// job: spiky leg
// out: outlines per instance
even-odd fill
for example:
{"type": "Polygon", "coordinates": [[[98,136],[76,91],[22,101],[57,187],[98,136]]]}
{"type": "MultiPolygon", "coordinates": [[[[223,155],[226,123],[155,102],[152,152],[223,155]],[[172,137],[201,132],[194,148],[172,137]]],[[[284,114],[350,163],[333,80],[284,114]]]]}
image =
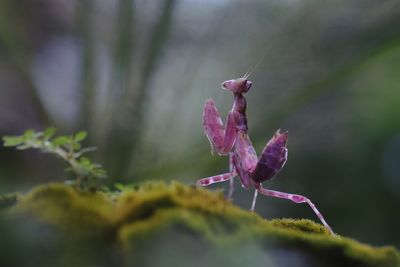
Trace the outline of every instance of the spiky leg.
{"type": "MultiPolygon", "coordinates": [[[[231,200],[234,198],[232,198],[234,190],[234,177],[230,178],[229,189],[227,197],[227,198],[231,200]]],[[[234,172],[233,158],[233,154],[231,151],[229,154],[229,170],[231,173],[234,172]]]]}
{"type": "Polygon", "coordinates": [[[207,186],[212,184],[217,183],[223,182],[231,179],[237,175],[236,172],[228,172],[230,173],[219,174],[221,175],[212,176],[200,179],[197,181],[197,185],[203,186],[207,186]]]}
{"type": "Polygon", "coordinates": [[[323,216],[316,207],[311,201],[311,200],[301,195],[287,193],[271,190],[266,189],[261,186],[261,184],[258,184],[254,186],[256,186],[256,190],[260,193],[264,195],[279,198],[287,199],[292,201],[296,203],[307,203],[311,208],[323,224],[329,231],[332,235],[335,235],[330,226],[328,225],[323,216]]]}
{"type": "Polygon", "coordinates": [[[220,155],[225,155],[229,153],[232,149],[235,142],[237,130],[235,124],[235,120],[237,120],[238,113],[235,111],[230,111],[227,116],[226,129],[223,123],[221,117],[212,99],[208,99],[205,104],[203,112],[203,126],[205,134],[207,137],[213,150],[214,150],[220,155]]]}
{"type": "Polygon", "coordinates": [[[255,208],[256,201],[258,193],[258,192],[256,189],[253,196],[252,206],[251,204],[251,209],[249,209],[253,212],[255,208]]]}

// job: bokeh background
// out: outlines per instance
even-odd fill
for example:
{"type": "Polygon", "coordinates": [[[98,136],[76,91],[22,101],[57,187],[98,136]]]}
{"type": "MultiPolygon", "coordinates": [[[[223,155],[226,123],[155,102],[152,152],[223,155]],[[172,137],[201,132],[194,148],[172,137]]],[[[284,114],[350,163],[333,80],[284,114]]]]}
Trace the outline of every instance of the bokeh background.
{"type": "MultiPolygon", "coordinates": [[[[225,172],[228,167],[227,159],[210,155],[209,143],[203,134],[201,116],[205,99],[213,97],[222,114],[226,114],[232,102],[232,96],[219,88],[223,80],[240,77],[259,61],[258,67],[251,76],[253,87],[247,95],[250,134],[256,149],[259,153],[277,128],[289,130],[289,161],[277,178],[264,184],[273,189],[306,195],[313,200],[336,232],[376,245],[392,244],[400,248],[400,174],[400,1],[348,0],[323,1],[309,0],[230,1],[226,0],[165,0],[161,1],[127,0],[0,0],[0,135],[21,134],[27,127],[39,130],[55,125],[61,135],[81,130],[90,132],[86,144],[99,147],[92,157],[108,170],[107,184],[111,186],[116,182],[137,183],[147,180],[178,180],[191,185],[199,178],[225,172]]],[[[23,191],[43,182],[62,181],[66,178],[61,161],[34,151],[21,152],[11,148],[0,147],[0,193],[23,191]]],[[[260,196],[256,210],[266,218],[287,217],[316,218],[308,206],[260,196]]],[[[246,209],[250,206],[252,191],[242,190],[236,180],[235,202],[246,209]]],[[[223,183],[211,188],[215,190],[227,188],[223,183]]]]}

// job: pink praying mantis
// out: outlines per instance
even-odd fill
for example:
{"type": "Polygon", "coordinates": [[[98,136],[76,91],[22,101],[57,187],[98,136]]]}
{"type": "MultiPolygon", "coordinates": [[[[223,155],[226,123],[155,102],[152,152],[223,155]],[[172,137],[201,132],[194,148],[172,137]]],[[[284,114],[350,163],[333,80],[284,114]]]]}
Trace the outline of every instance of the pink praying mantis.
{"type": "Polygon", "coordinates": [[[286,147],[288,136],[288,132],[277,131],[265,146],[259,159],[248,135],[247,119],[246,114],[246,100],[243,94],[249,91],[252,82],[247,79],[249,75],[245,75],[245,77],[236,79],[228,80],[222,83],[222,89],[233,92],[234,100],[233,105],[227,116],[225,127],[217,109],[214,103],[213,99],[206,100],[203,112],[203,125],[204,131],[210,143],[212,151],[216,151],[220,155],[229,155],[229,172],[201,179],[196,182],[201,186],[207,186],[212,184],[230,180],[230,186],[228,198],[232,198],[233,188],[233,178],[239,176],[243,188],[247,189],[253,186],[255,190],[251,207],[251,211],[254,211],[258,193],[268,196],[290,200],[296,203],[307,203],[331,234],[335,235],[330,226],[328,225],[323,216],[312,202],[306,197],[301,195],[281,192],[267,189],[262,187],[262,182],[273,178],[284,166],[287,160],[288,151],[286,147]]]}

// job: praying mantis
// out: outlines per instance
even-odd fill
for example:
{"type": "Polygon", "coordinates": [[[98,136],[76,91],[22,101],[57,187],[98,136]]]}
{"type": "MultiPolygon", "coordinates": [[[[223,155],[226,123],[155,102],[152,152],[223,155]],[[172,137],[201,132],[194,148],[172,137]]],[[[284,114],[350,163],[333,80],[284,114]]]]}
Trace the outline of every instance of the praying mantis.
{"type": "Polygon", "coordinates": [[[288,132],[277,131],[265,146],[259,158],[258,157],[249,137],[248,132],[246,112],[247,102],[243,94],[247,93],[252,86],[252,82],[247,79],[248,74],[241,78],[228,80],[222,83],[222,89],[232,92],[234,98],[233,105],[227,116],[226,122],[226,126],[224,126],[222,119],[216,107],[213,99],[206,100],[203,112],[203,125],[204,131],[210,143],[212,151],[216,151],[218,155],[225,155],[229,156],[229,172],[204,178],[198,180],[197,184],[201,186],[207,186],[212,184],[230,180],[230,186],[228,198],[232,198],[233,188],[233,178],[239,176],[243,188],[247,189],[254,187],[255,191],[250,211],[254,211],[257,197],[257,194],[290,200],[296,203],[307,203],[331,234],[335,235],[330,226],[328,225],[323,216],[312,202],[306,197],[301,195],[282,192],[267,189],[262,186],[262,182],[273,178],[284,166],[287,160],[288,151],[286,147],[288,136],[288,132]]]}

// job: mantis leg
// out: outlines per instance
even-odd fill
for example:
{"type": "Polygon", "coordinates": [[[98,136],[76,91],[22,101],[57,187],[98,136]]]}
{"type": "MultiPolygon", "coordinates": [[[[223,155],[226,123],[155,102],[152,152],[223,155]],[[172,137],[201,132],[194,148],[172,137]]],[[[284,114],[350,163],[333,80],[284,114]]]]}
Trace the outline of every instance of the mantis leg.
{"type": "MultiPolygon", "coordinates": [[[[234,190],[234,178],[233,176],[230,180],[229,189],[227,198],[230,199],[232,199],[233,194],[234,190]]],[[[232,173],[234,171],[233,158],[233,152],[230,152],[229,155],[229,171],[232,173]]]]}
{"type": "Polygon", "coordinates": [[[253,212],[255,210],[255,206],[258,193],[257,189],[256,191],[255,189],[252,202],[251,209],[249,209],[253,212]]]}
{"type": "Polygon", "coordinates": [[[296,203],[307,203],[311,208],[320,220],[322,223],[329,231],[332,235],[335,235],[330,226],[328,225],[323,216],[316,207],[311,201],[311,200],[307,198],[304,196],[295,194],[287,193],[271,190],[266,189],[261,186],[261,184],[256,184],[256,190],[260,193],[264,195],[279,198],[287,199],[292,201],[296,203]]]}
{"type": "Polygon", "coordinates": [[[212,184],[217,183],[223,182],[231,179],[238,174],[235,173],[237,172],[228,172],[230,173],[219,174],[221,175],[212,176],[200,179],[197,182],[198,185],[203,186],[207,186],[212,184]]]}
{"type": "Polygon", "coordinates": [[[235,117],[239,115],[234,111],[230,111],[227,118],[227,122],[226,129],[225,128],[220,115],[212,99],[208,99],[205,104],[203,112],[203,125],[204,131],[210,143],[213,152],[214,150],[220,155],[225,155],[229,153],[232,149],[235,142],[236,136],[235,117]]]}
{"type": "Polygon", "coordinates": [[[240,132],[237,134],[236,145],[236,153],[238,156],[240,160],[243,171],[248,172],[252,172],[255,168],[258,162],[258,158],[254,148],[249,137],[246,133],[240,132]]]}
{"type": "Polygon", "coordinates": [[[233,197],[234,187],[234,177],[232,177],[229,181],[229,189],[227,197],[229,200],[233,200],[233,199],[232,195],[233,197]]]}

